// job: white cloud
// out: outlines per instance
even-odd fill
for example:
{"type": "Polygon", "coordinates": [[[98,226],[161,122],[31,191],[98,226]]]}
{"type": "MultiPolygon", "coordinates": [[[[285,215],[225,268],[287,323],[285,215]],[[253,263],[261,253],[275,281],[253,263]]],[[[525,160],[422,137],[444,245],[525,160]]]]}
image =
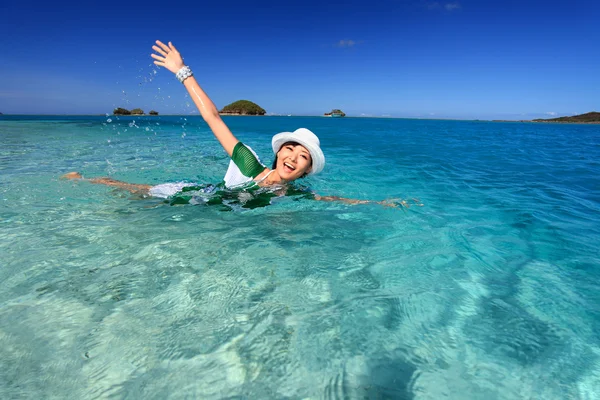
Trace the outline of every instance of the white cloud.
{"type": "Polygon", "coordinates": [[[557,114],[557,112],[547,112],[544,114],[551,116],[556,116],[557,114]]]}
{"type": "Polygon", "coordinates": [[[450,12],[461,8],[461,7],[460,3],[456,2],[447,3],[433,2],[427,2],[426,4],[427,8],[431,10],[444,9],[450,12]]]}
{"type": "Polygon", "coordinates": [[[339,47],[352,47],[356,45],[358,43],[353,40],[341,40],[334,46],[339,47]]]}

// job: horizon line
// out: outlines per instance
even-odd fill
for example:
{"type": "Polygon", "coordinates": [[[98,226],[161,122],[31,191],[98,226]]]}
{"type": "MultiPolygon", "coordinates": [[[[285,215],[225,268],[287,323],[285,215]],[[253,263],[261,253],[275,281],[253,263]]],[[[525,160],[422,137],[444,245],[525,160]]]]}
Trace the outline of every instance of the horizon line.
{"type": "MultiPolygon", "coordinates": [[[[152,115],[148,114],[136,115],[120,115],[101,113],[93,113],[71,114],[67,113],[57,114],[51,113],[47,114],[43,113],[20,113],[18,114],[0,114],[0,118],[4,116],[82,116],[107,117],[162,117],[202,117],[199,113],[189,114],[166,114],[152,115]]],[[[388,115],[383,115],[379,116],[373,115],[347,115],[342,118],[357,118],[398,119],[423,120],[438,120],[461,121],[497,122],[530,122],[533,120],[521,119],[493,119],[471,118],[451,118],[413,117],[404,117],[388,115]]],[[[329,118],[320,114],[266,114],[264,115],[220,115],[223,117],[310,117],[329,118]]]]}

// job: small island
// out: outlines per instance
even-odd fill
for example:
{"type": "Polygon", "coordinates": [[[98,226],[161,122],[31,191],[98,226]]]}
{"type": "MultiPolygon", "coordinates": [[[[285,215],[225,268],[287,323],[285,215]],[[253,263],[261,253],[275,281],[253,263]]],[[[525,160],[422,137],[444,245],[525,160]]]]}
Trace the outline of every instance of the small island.
{"type": "Polygon", "coordinates": [[[267,113],[263,108],[252,102],[247,100],[239,100],[224,107],[219,112],[220,115],[264,115],[267,113]]]}
{"type": "Polygon", "coordinates": [[[330,117],[345,117],[346,115],[344,112],[339,109],[333,109],[331,112],[323,114],[325,115],[323,116],[330,117]]]}
{"type": "Polygon", "coordinates": [[[596,124],[600,123],[600,112],[591,112],[587,113],[573,116],[568,116],[556,118],[548,119],[535,119],[531,121],[535,122],[548,122],[571,123],[596,123],[596,124]]]}
{"type": "MultiPolygon", "coordinates": [[[[122,108],[118,107],[120,108],[115,108],[113,111],[113,115],[133,115],[135,116],[146,115],[142,109],[138,108],[131,110],[131,111],[127,109],[122,108]]],[[[149,113],[149,115],[157,116],[159,112],[152,110],[149,113]]]]}

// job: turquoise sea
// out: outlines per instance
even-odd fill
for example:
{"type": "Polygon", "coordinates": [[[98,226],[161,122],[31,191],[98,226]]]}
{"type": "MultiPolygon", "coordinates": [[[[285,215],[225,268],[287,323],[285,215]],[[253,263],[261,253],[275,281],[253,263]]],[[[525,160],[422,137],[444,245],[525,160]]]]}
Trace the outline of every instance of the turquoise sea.
{"type": "Polygon", "coordinates": [[[300,117],[225,117],[232,131],[267,163],[272,161],[270,138],[275,133],[307,127],[319,135],[327,161],[324,172],[301,183],[319,194],[371,200],[406,199],[410,208],[387,208],[376,204],[350,205],[291,197],[276,198],[266,207],[228,211],[209,205],[171,205],[109,187],[59,179],[66,172],[79,171],[86,177],[106,176],[135,183],[187,182],[220,183],[229,160],[200,117],[34,117],[0,116],[0,399],[72,398],[167,399],[600,399],[600,125],[582,125],[465,121],[300,117]]]}

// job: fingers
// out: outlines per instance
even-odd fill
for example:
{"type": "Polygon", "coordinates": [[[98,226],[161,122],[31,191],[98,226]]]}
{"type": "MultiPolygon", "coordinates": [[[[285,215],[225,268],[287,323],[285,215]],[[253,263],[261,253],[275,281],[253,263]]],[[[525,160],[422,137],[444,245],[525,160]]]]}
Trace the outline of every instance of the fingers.
{"type": "Polygon", "coordinates": [[[163,57],[159,56],[155,54],[151,54],[151,57],[160,62],[164,63],[167,60],[163,57]]]}
{"type": "Polygon", "coordinates": [[[170,48],[166,45],[160,41],[158,40],[156,40],[156,44],[161,47],[164,52],[167,53],[170,51],[170,48]]]}
{"type": "Polygon", "coordinates": [[[165,61],[166,61],[164,57],[159,56],[155,54],[151,54],[151,57],[155,59],[154,64],[161,67],[165,67],[165,61]]]}
{"type": "Polygon", "coordinates": [[[169,54],[162,49],[155,45],[151,47],[153,48],[152,49],[159,54],[160,54],[165,57],[169,54]]]}
{"type": "Polygon", "coordinates": [[[165,68],[168,61],[170,64],[174,63],[178,65],[182,63],[182,59],[180,54],[172,43],[173,42],[168,42],[168,46],[161,41],[155,40],[156,45],[153,45],[152,48],[157,54],[151,54],[151,57],[155,59],[154,64],[165,68]]]}
{"type": "Polygon", "coordinates": [[[66,174],[65,174],[60,177],[60,179],[70,179],[68,180],[75,179],[81,179],[83,178],[81,174],[78,172],[70,172],[66,174]]]}
{"type": "Polygon", "coordinates": [[[155,59],[154,64],[158,66],[163,67],[165,66],[165,57],[169,54],[167,53],[169,52],[164,49],[168,50],[168,47],[164,45],[165,44],[157,40],[156,42],[159,46],[154,45],[152,48],[153,50],[163,56],[160,56],[156,54],[151,54],[151,57],[155,59]]]}
{"type": "MultiPolygon", "coordinates": [[[[160,41],[158,40],[156,40],[156,44],[167,54],[172,51],[178,53],[177,49],[175,47],[172,43],[173,42],[168,42],[168,45],[166,45],[160,41]]],[[[162,53],[162,52],[160,53],[164,55],[166,55],[162,53]]]]}

